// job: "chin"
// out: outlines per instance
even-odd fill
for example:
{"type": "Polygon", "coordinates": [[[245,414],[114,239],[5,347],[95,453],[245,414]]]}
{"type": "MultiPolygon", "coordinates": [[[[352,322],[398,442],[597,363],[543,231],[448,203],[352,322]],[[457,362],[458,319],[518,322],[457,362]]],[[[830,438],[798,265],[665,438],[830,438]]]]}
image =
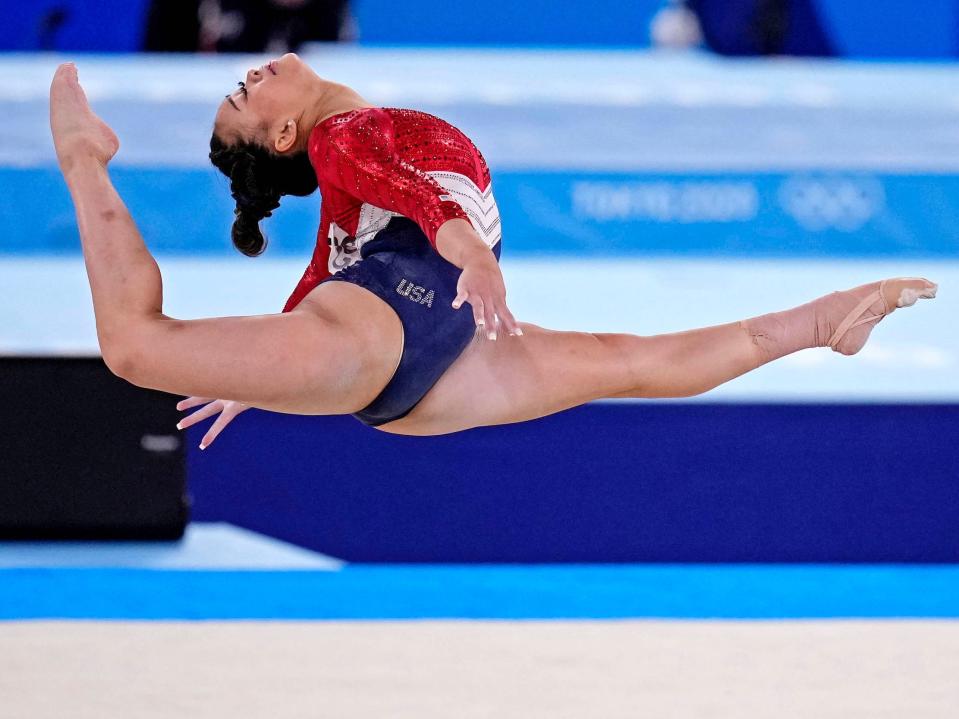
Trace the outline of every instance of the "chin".
{"type": "Polygon", "coordinates": [[[294,53],[286,53],[278,59],[277,64],[280,67],[286,67],[291,69],[295,66],[305,67],[305,63],[294,53]]]}

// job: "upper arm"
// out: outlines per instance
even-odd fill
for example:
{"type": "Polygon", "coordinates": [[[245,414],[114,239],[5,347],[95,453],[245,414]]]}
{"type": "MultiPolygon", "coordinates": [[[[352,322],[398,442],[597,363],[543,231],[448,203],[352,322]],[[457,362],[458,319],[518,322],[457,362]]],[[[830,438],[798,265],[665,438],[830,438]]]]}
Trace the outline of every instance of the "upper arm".
{"type": "Polygon", "coordinates": [[[395,149],[392,121],[385,111],[374,108],[359,114],[347,122],[319,135],[310,145],[310,156],[319,178],[364,202],[399,213],[418,223],[434,246],[436,232],[443,223],[454,217],[468,219],[459,204],[448,198],[446,190],[429,176],[398,156],[395,149]]]}

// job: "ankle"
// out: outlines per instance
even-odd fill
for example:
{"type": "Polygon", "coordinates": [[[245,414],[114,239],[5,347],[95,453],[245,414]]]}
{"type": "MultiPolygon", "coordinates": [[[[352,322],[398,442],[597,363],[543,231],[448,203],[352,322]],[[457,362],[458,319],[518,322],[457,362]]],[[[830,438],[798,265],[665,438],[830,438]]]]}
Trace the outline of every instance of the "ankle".
{"type": "Polygon", "coordinates": [[[779,356],[777,339],[767,316],[763,316],[740,321],[739,326],[747,335],[757,355],[760,364],[764,364],[775,359],[779,356]]]}
{"type": "Polygon", "coordinates": [[[815,308],[810,302],[788,310],[771,313],[740,321],[739,325],[746,331],[755,346],[759,349],[764,362],[771,361],[800,350],[819,346],[815,308]]]}
{"type": "Polygon", "coordinates": [[[102,177],[106,172],[106,165],[95,154],[80,152],[70,152],[59,158],[60,169],[68,185],[73,184],[94,177],[102,177]]]}
{"type": "Polygon", "coordinates": [[[102,158],[102,150],[93,139],[78,137],[57,146],[57,156],[61,171],[65,177],[71,174],[103,171],[107,164],[102,158]]]}

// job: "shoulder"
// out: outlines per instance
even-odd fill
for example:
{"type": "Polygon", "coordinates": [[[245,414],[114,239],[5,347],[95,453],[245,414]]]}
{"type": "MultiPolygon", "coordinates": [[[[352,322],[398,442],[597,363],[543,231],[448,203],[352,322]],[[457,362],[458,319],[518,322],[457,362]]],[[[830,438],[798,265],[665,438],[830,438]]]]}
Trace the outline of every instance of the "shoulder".
{"type": "Polygon", "coordinates": [[[311,145],[323,142],[334,142],[346,139],[362,139],[363,134],[392,132],[392,118],[385,108],[375,107],[357,109],[341,113],[328,117],[316,125],[311,131],[310,140],[311,145]]]}
{"type": "Polygon", "coordinates": [[[364,154],[387,152],[393,143],[393,124],[390,115],[384,108],[373,107],[352,110],[329,117],[317,124],[311,131],[308,143],[309,158],[318,171],[334,162],[338,155],[363,153],[364,154]]]}
{"type": "Polygon", "coordinates": [[[346,161],[351,165],[373,161],[386,162],[393,156],[393,122],[388,112],[380,107],[365,107],[329,117],[317,124],[310,133],[307,152],[319,179],[336,171],[336,167],[346,161]]]}

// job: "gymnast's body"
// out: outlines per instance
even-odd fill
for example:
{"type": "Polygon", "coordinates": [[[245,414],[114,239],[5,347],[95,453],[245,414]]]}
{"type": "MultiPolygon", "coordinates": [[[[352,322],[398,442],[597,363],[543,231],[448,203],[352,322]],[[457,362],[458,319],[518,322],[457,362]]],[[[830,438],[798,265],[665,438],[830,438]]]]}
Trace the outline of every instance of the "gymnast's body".
{"type": "Polygon", "coordinates": [[[239,251],[254,257],[266,247],[258,222],[277,208],[282,194],[306,195],[319,188],[322,195],[320,230],[314,256],[281,313],[183,320],[163,314],[161,274],[108,175],[107,165],[120,146],[115,134],[91,111],[71,62],[58,67],[51,86],[50,119],[58,161],[75,205],[102,356],[111,372],[135,385],[187,396],[176,405],[179,410],[201,407],[177,424],[181,429],[216,414],[200,445],[206,448],[233,418],[249,407],[294,414],[350,414],[377,430],[408,435],[432,435],[537,418],[601,398],[658,398],[694,396],[795,351],[824,346],[848,356],[859,351],[878,322],[896,309],[936,295],[936,284],[922,278],[892,278],[825,295],[793,308],[720,325],[654,336],[552,330],[516,320],[509,310],[499,260],[503,239],[489,170],[479,150],[459,129],[425,112],[372,106],[349,87],[320,77],[293,53],[249,71],[240,86],[223,100],[216,115],[209,159],[229,178],[237,209],[231,237],[239,251]]]}

